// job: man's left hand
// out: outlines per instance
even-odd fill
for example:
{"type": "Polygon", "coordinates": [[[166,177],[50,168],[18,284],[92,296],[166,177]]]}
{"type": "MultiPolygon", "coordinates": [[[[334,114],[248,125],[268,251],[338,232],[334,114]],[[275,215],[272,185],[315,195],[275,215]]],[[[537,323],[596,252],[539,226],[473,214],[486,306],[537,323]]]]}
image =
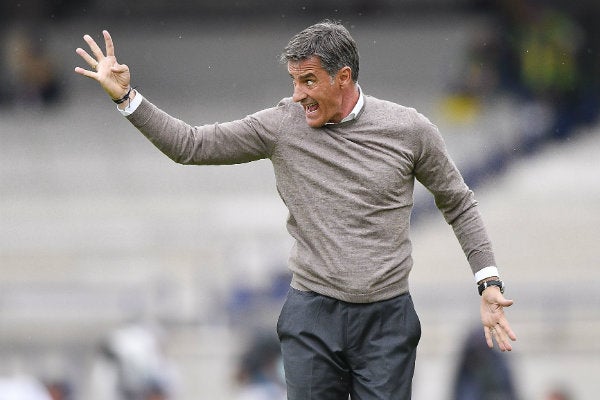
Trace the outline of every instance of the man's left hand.
{"type": "Polygon", "coordinates": [[[490,286],[483,291],[481,298],[481,304],[480,308],[481,318],[484,327],[484,331],[487,344],[492,349],[494,345],[493,342],[495,341],[501,351],[511,351],[512,347],[510,341],[516,341],[517,337],[512,330],[504,313],[504,307],[508,307],[513,304],[513,300],[505,299],[498,287],[490,286]]]}

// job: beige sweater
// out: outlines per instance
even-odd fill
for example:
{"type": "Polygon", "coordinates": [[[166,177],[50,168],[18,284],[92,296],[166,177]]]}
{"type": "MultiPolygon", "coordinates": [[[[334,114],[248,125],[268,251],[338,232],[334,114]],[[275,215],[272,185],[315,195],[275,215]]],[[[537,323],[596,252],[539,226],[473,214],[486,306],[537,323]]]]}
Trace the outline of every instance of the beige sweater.
{"type": "MultiPolygon", "coordinates": [[[[276,106],[231,122],[194,127],[170,116],[145,100],[128,119],[165,154],[180,164],[233,164],[268,158],[272,161],[278,191],[289,211],[287,229],[295,241],[289,260],[289,267],[293,273],[292,286],[301,290],[310,290],[345,301],[363,303],[383,300],[408,292],[408,276],[413,264],[409,234],[415,177],[434,195],[436,204],[454,230],[473,272],[495,264],[492,249],[473,196],[448,154],[443,140],[436,127],[415,110],[366,95],[364,108],[355,120],[316,128],[307,126],[302,107],[286,97],[276,106]]],[[[435,243],[431,243],[431,250],[436,252],[435,243]]]]}

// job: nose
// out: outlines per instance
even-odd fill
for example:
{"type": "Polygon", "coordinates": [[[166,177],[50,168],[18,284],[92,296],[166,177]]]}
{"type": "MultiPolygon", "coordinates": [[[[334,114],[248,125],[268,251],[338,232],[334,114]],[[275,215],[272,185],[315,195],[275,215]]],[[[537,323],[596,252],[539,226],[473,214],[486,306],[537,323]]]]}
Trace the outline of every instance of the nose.
{"type": "Polygon", "coordinates": [[[305,93],[302,90],[300,86],[301,85],[294,84],[293,87],[293,93],[292,100],[295,102],[300,102],[306,98],[307,97],[305,93]]]}

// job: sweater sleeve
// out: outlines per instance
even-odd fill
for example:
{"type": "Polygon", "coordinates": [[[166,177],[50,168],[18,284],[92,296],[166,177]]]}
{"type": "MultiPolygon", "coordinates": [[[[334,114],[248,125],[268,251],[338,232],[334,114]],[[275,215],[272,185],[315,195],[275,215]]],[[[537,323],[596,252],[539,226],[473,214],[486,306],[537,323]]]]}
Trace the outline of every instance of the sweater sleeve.
{"type": "Polygon", "coordinates": [[[264,110],[235,121],[199,126],[193,126],[168,114],[145,99],[136,110],[126,118],[162,152],[174,161],[181,164],[212,165],[238,164],[271,157],[275,139],[281,118],[277,118],[281,111],[276,107],[264,110]]]}
{"type": "Polygon", "coordinates": [[[444,141],[437,128],[422,116],[417,132],[420,147],[415,162],[415,177],[433,194],[436,205],[443,215],[447,223],[451,225],[474,274],[484,268],[496,265],[491,243],[480,214],[472,191],[469,189],[447,151],[444,141]]]}

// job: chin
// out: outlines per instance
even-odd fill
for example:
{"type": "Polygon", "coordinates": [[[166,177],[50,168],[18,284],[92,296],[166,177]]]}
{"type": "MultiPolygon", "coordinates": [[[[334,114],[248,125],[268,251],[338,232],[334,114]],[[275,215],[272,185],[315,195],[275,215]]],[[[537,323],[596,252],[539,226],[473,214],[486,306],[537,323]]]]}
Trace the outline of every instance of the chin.
{"type": "Polygon", "coordinates": [[[306,118],[306,121],[308,125],[312,128],[319,128],[324,126],[325,124],[325,122],[320,120],[315,120],[306,118]]]}

